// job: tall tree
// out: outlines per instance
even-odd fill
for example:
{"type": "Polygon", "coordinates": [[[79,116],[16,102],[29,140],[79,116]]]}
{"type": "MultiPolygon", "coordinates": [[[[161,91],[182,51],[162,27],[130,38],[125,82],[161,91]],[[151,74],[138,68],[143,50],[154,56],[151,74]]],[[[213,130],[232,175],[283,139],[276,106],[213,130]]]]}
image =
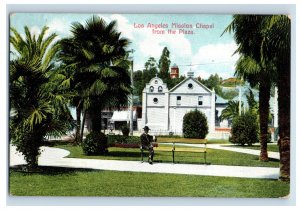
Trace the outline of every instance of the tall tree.
{"type": "Polygon", "coordinates": [[[290,113],[290,95],[291,89],[290,85],[291,75],[291,41],[290,43],[291,35],[291,22],[290,18],[286,15],[274,15],[272,16],[267,16],[265,25],[266,24],[265,28],[266,38],[262,44],[263,53],[262,54],[263,58],[273,61],[277,71],[278,76],[277,85],[278,89],[279,121],[279,141],[278,141],[280,156],[280,179],[286,181],[290,181],[290,113]]]}
{"type": "Polygon", "coordinates": [[[158,68],[157,63],[154,57],[150,57],[146,62],[145,64],[145,68],[143,72],[143,76],[146,84],[147,83],[152,79],[152,78],[156,76],[157,73],[158,75],[158,68]]]}
{"type": "Polygon", "coordinates": [[[23,39],[19,32],[15,29],[11,28],[10,42],[16,54],[15,58],[10,61],[10,88],[9,92],[10,102],[10,136],[12,143],[16,145],[18,151],[23,153],[29,170],[36,168],[38,164],[39,149],[46,135],[57,136],[64,134],[72,128],[72,118],[66,104],[67,98],[65,92],[64,75],[58,74],[56,70],[55,61],[55,57],[58,50],[58,45],[53,42],[56,36],[55,34],[51,34],[47,37],[44,37],[49,27],[44,27],[41,32],[37,37],[31,34],[27,26],[25,26],[25,39],[23,39]]]}
{"type": "Polygon", "coordinates": [[[79,78],[74,80],[76,84],[80,89],[79,96],[85,100],[85,107],[91,119],[92,125],[91,130],[99,132],[101,131],[101,113],[104,108],[119,108],[123,105],[127,105],[128,100],[128,96],[131,91],[131,83],[128,69],[131,65],[128,56],[127,48],[130,40],[121,37],[121,33],[117,31],[117,22],[114,21],[107,23],[102,19],[97,16],[94,16],[87,20],[85,24],[82,24],[78,22],[73,23],[71,32],[72,36],[66,40],[66,47],[62,48],[63,57],[62,61],[70,66],[74,66],[76,71],[75,77],[79,78]],[[71,59],[69,63],[68,56],[71,59]],[[69,46],[72,50],[68,50],[69,46]]]}
{"type": "Polygon", "coordinates": [[[239,60],[237,61],[236,74],[238,77],[248,81],[252,87],[257,86],[258,84],[259,90],[259,105],[260,139],[261,148],[260,159],[262,161],[268,161],[267,143],[268,139],[268,125],[270,110],[270,105],[269,105],[271,85],[275,82],[276,78],[276,72],[271,62],[266,62],[266,61],[258,63],[253,59],[249,56],[241,56],[239,60]]]}
{"type": "Polygon", "coordinates": [[[81,133],[80,132],[82,111],[84,110],[84,106],[87,102],[87,98],[83,94],[84,89],[81,82],[83,75],[78,69],[80,68],[80,64],[77,59],[78,59],[77,53],[81,53],[77,50],[81,47],[71,38],[65,38],[60,41],[60,50],[58,54],[58,58],[62,61],[62,64],[60,70],[62,74],[66,76],[66,80],[65,81],[69,88],[70,98],[70,106],[75,107],[76,113],[75,139],[75,144],[80,144],[82,139],[81,133]]]}
{"type": "Polygon", "coordinates": [[[139,97],[139,102],[143,101],[142,100],[142,92],[145,86],[144,78],[143,75],[143,71],[139,70],[134,72],[133,72],[134,88],[133,93],[134,95],[139,97]]]}
{"type": "Polygon", "coordinates": [[[290,19],[285,15],[245,15],[247,16],[239,15],[234,15],[233,22],[229,25],[225,31],[234,31],[234,35],[239,47],[237,51],[244,55],[249,56],[262,66],[261,70],[264,76],[265,71],[270,71],[269,67],[271,66],[271,70],[275,68],[279,78],[276,80],[278,88],[279,118],[279,133],[280,139],[279,139],[280,163],[280,180],[289,180],[290,176],[290,19]]]}
{"type": "Polygon", "coordinates": [[[133,73],[134,85],[134,94],[139,96],[139,100],[142,101],[142,93],[147,83],[149,83],[150,80],[158,74],[158,68],[157,63],[154,57],[149,57],[149,58],[146,62],[145,61],[144,68],[141,72],[141,70],[136,71],[133,73]]]}
{"type": "Polygon", "coordinates": [[[214,89],[218,95],[221,95],[222,94],[222,90],[220,86],[222,82],[222,77],[221,77],[216,73],[215,75],[211,74],[208,79],[201,79],[200,77],[200,82],[202,83],[210,89],[214,89]]]}
{"type": "Polygon", "coordinates": [[[253,91],[249,88],[248,89],[248,94],[246,94],[247,101],[249,109],[250,112],[255,113],[257,112],[258,108],[258,104],[256,100],[255,99],[253,91]]]}
{"type": "Polygon", "coordinates": [[[160,71],[159,74],[160,72],[160,77],[164,80],[166,80],[170,78],[169,72],[170,64],[171,62],[169,56],[170,58],[170,51],[166,48],[168,47],[164,47],[163,51],[162,52],[161,57],[160,57],[158,66],[160,71]]]}

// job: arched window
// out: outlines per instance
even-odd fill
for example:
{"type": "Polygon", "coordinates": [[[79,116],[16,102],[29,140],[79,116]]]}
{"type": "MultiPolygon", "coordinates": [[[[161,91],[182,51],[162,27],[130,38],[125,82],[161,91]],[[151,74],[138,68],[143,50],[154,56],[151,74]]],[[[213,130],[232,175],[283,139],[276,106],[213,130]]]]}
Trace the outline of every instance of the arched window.
{"type": "Polygon", "coordinates": [[[153,101],[156,105],[158,103],[158,99],[156,98],[154,98],[153,101]]]}
{"type": "Polygon", "coordinates": [[[150,86],[150,92],[154,92],[154,87],[152,86],[150,86]]]}
{"type": "Polygon", "coordinates": [[[158,92],[163,92],[163,90],[162,86],[159,86],[158,88],[158,92]]]}

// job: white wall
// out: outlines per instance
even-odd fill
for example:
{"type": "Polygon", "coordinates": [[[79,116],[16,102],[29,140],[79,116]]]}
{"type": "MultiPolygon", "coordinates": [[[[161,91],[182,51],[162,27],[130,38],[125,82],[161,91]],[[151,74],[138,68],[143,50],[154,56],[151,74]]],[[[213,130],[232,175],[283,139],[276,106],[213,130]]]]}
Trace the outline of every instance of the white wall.
{"type": "Polygon", "coordinates": [[[150,127],[150,129],[155,130],[168,130],[167,125],[165,122],[165,119],[167,119],[167,115],[164,108],[158,107],[153,107],[149,108],[148,106],[147,113],[147,117],[148,121],[147,121],[146,125],[150,127]]]}
{"type": "Polygon", "coordinates": [[[211,99],[210,101],[211,96],[206,94],[205,95],[201,94],[189,94],[191,95],[176,93],[177,94],[171,93],[170,94],[170,106],[177,106],[177,96],[181,96],[181,105],[179,106],[183,106],[196,107],[204,107],[211,106],[211,99]],[[199,96],[203,96],[202,97],[203,104],[199,106],[198,103],[199,96]]]}
{"type": "Polygon", "coordinates": [[[184,115],[188,112],[196,109],[202,112],[206,115],[209,129],[211,128],[210,124],[213,123],[213,128],[215,123],[212,119],[211,109],[214,109],[212,97],[213,93],[203,85],[197,81],[191,78],[186,79],[182,84],[174,88],[169,92],[166,86],[160,78],[153,78],[146,86],[144,90],[143,97],[143,112],[141,125],[145,125],[149,126],[151,130],[156,132],[165,131],[168,133],[169,131],[174,132],[177,134],[182,134],[182,129],[183,119],[184,115]],[[181,104],[177,106],[177,96],[181,96],[181,104]],[[203,103],[202,105],[198,105],[199,96],[203,97],[202,99],[203,103]],[[163,92],[158,92],[158,87],[163,86],[163,92]],[[152,86],[154,87],[154,91],[150,93],[150,88],[152,86]],[[188,88],[188,84],[192,84],[194,86],[192,88],[188,88]],[[157,103],[152,100],[155,98],[159,99],[157,103]]]}
{"type": "Polygon", "coordinates": [[[164,106],[165,106],[166,101],[165,97],[166,99],[164,92],[163,94],[159,93],[148,93],[147,96],[147,104],[148,108],[149,106],[153,107],[152,106],[156,107],[161,106],[159,107],[164,106]],[[153,99],[156,98],[158,99],[158,102],[156,103],[154,103],[153,99]]]}
{"type": "MultiPolygon", "coordinates": [[[[169,127],[170,131],[177,132],[182,132],[183,120],[184,115],[189,112],[194,110],[196,109],[192,107],[188,108],[180,108],[180,107],[175,109],[173,108],[169,108],[170,118],[170,125],[169,127]]],[[[203,109],[197,108],[197,110],[198,110],[205,114],[206,118],[207,118],[208,126],[210,125],[210,108],[203,109]]]]}
{"type": "Polygon", "coordinates": [[[210,91],[201,83],[191,78],[189,78],[186,80],[181,84],[179,86],[175,86],[175,88],[171,89],[170,92],[175,93],[198,93],[196,94],[210,93],[210,91]],[[193,88],[188,88],[188,84],[190,84],[190,82],[193,86],[193,88]]]}

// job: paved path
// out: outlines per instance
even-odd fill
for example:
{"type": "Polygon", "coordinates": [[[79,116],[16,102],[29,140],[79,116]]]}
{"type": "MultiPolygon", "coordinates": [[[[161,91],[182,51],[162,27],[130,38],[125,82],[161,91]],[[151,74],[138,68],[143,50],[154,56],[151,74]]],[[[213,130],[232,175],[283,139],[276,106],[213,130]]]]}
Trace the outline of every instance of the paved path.
{"type": "MultiPolygon", "coordinates": [[[[260,150],[250,149],[234,147],[224,145],[214,144],[207,144],[208,148],[216,149],[220,149],[230,151],[243,153],[255,155],[260,155],[260,150]]],[[[268,151],[268,157],[271,158],[280,160],[279,159],[279,152],[274,152],[268,151]]]]}
{"type": "MultiPolygon", "coordinates": [[[[278,179],[279,175],[279,168],[261,167],[230,166],[212,165],[179,164],[165,163],[154,163],[152,166],[145,162],[135,161],[106,160],[87,159],[71,158],[63,158],[69,155],[69,151],[62,149],[47,147],[42,147],[42,153],[39,159],[39,165],[46,166],[68,167],[73,168],[82,168],[106,170],[123,171],[139,172],[162,173],[182,174],[197,175],[218,176],[237,177],[271,179],[278,179]]],[[[10,151],[10,165],[13,166],[21,164],[25,164],[25,160],[21,154],[17,152],[14,146],[11,146],[10,151]]]]}

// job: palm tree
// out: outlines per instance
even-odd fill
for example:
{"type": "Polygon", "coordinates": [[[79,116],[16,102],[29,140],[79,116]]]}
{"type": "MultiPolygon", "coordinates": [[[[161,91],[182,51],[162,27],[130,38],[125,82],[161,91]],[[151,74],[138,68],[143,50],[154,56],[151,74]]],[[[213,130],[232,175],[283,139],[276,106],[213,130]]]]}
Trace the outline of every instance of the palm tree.
{"type": "Polygon", "coordinates": [[[84,108],[90,115],[92,124],[91,131],[101,131],[101,111],[105,108],[110,108],[115,107],[119,108],[123,105],[127,105],[128,100],[128,96],[131,91],[131,84],[128,70],[131,64],[128,58],[128,54],[127,49],[129,42],[126,38],[121,38],[121,33],[117,32],[116,27],[116,20],[107,24],[105,21],[97,16],[94,16],[86,21],[85,25],[77,22],[72,24],[72,37],[62,40],[61,47],[60,58],[67,68],[73,68],[72,76],[72,80],[80,100],[76,101],[84,104],[84,108]]]}
{"type": "Polygon", "coordinates": [[[52,34],[45,38],[44,36],[48,28],[44,27],[38,37],[30,33],[29,29],[25,25],[25,40],[13,27],[11,30],[10,42],[16,54],[16,58],[10,61],[10,91],[9,95],[10,99],[10,135],[12,143],[16,145],[18,151],[24,154],[28,169],[32,169],[37,167],[37,163],[39,152],[39,148],[42,144],[43,140],[46,135],[59,136],[66,133],[72,126],[72,118],[65,103],[66,99],[63,94],[63,85],[60,83],[65,79],[63,75],[57,74],[54,59],[59,47],[53,41],[56,35],[52,34]]]}
{"type": "Polygon", "coordinates": [[[83,96],[83,88],[80,82],[82,75],[79,75],[77,70],[78,66],[78,61],[75,55],[79,52],[77,51],[81,47],[76,45],[71,38],[67,39],[61,39],[60,43],[60,50],[58,54],[58,57],[62,62],[60,70],[61,74],[65,75],[66,79],[65,82],[69,90],[70,96],[70,106],[75,107],[76,111],[76,115],[75,136],[75,142],[73,143],[79,144],[82,139],[82,135],[80,134],[81,120],[81,116],[84,106],[85,100],[83,96]]]}
{"type": "Polygon", "coordinates": [[[260,139],[261,148],[260,157],[260,161],[268,161],[267,143],[268,139],[268,122],[270,110],[269,102],[270,98],[271,85],[275,81],[276,77],[276,72],[273,67],[272,63],[266,64],[266,62],[262,63],[258,63],[253,59],[249,56],[242,55],[237,62],[236,72],[235,73],[238,77],[248,81],[252,87],[258,85],[259,89],[259,105],[260,139]],[[263,67],[267,65],[269,67],[263,67]]]}
{"type": "MultiPolygon", "coordinates": [[[[239,102],[237,101],[229,101],[227,106],[223,111],[222,109],[221,117],[220,115],[221,120],[227,119],[231,120],[235,117],[239,115],[239,102]]],[[[242,102],[242,106],[243,108],[243,104],[242,102]]]]}
{"type": "Polygon", "coordinates": [[[253,92],[249,87],[248,89],[248,94],[246,96],[249,109],[249,111],[253,113],[257,113],[258,111],[258,104],[256,100],[255,101],[255,97],[253,92]]]}
{"type": "Polygon", "coordinates": [[[265,31],[267,39],[262,43],[263,49],[263,57],[268,60],[272,60],[277,69],[278,77],[277,83],[278,91],[279,119],[279,141],[278,141],[280,156],[280,179],[284,181],[290,181],[290,95],[291,87],[290,89],[291,67],[291,44],[290,40],[291,34],[291,22],[290,18],[286,15],[275,15],[273,16],[269,16],[266,21],[266,29],[265,31]]]}
{"type": "Polygon", "coordinates": [[[278,77],[273,81],[277,82],[279,99],[279,134],[280,138],[279,142],[280,160],[280,180],[289,180],[290,174],[290,19],[285,15],[244,15],[234,15],[232,23],[224,31],[234,31],[234,36],[236,41],[239,45],[237,52],[250,57],[263,67],[260,69],[263,75],[270,70],[268,67],[271,67],[271,72],[275,68],[278,77]]]}

